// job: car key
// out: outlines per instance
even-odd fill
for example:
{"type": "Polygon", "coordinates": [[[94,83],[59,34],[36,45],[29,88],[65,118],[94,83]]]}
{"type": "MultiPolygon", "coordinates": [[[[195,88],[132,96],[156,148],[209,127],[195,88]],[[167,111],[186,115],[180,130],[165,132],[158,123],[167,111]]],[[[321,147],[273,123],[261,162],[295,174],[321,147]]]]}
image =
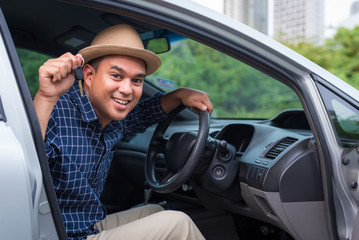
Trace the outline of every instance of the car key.
{"type": "Polygon", "coordinates": [[[79,85],[80,93],[81,97],[83,97],[83,90],[82,81],[84,77],[83,78],[83,74],[82,67],[81,66],[77,66],[74,68],[74,72],[75,80],[77,80],[79,85]]]}
{"type": "Polygon", "coordinates": [[[80,66],[75,66],[74,70],[74,74],[75,80],[77,80],[79,85],[80,93],[81,97],[83,97],[83,87],[82,82],[84,78],[83,73],[82,67],[84,66],[84,60],[82,57],[82,61],[80,66]]]}

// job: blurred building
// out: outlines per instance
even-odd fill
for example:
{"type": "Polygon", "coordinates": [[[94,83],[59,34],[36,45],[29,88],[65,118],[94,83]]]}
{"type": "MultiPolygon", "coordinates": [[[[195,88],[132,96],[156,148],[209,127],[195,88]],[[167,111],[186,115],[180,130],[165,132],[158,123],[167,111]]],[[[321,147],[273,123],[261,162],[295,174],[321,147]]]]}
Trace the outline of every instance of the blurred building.
{"type": "Polygon", "coordinates": [[[304,41],[311,42],[317,44],[322,44],[324,37],[324,0],[273,0],[273,38],[279,41],[294,44],[304,41]]]}
{"type": "Polygon", "coordinates": [[[355,28],[353,27],[359,26],[359,1],[356,1],[352,3],[350,9],[350,17],[346,19],[339,23],[339,27],[344,27],[350,29],[355,28]]]}
{"type": "Polygon", "coordinates": [[[324,0],[224,0],[223,4],[224,14],[236,19],[249,26],[267,35],[271,36],[275,39],[282,42],[295,44],[304,41],[320,44],[324,41],[324,0]]]}
{"type": "Polygon", "coordinates": [[[243,23],[267,35],[268,35],[268,24],[269,20],[268,13],[268,0],[224,0],[224,14],[238,20],[243,23]]]}
{"type": "Polygon", "coordinates": [[[351,6],[350,11],[351,15],[355,15],[353,14],[359,13],[359,1],[356,1],[352,3],[351,6]]]}

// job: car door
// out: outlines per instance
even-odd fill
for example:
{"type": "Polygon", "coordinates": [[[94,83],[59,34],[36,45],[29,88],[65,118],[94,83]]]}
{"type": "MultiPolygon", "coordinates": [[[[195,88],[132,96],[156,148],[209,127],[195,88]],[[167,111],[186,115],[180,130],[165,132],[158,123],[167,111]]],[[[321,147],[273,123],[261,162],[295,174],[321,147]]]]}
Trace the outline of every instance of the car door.
{"type": "MultiPolygon", "coordinates": [[[[350,238],[347,236],[352,236],[352,239],[358,239],[358,214],[357,210],[358,206],[358,156],[359,150],[358,146],[359,140],[359,106],[358,101],[352,97],[358,94],[350,94],[350,89],[343,91],[346,86],[337,84],[335,87],[314,74],[313,76],[317,83],[319,91],[326,107],[329,118],[333,127],[336,143],[331,145],[329,153],[333,155],[338,154],[338,158],[332,157],[333,192],[336,209],[336,222],[338,226],[338,233],[341,238],[350,238]]],[[[328,133],[328,131],[323,131],[323,133],[328,133]]]]}
{"type": "MultiPolygon", "coordinates": [[[[294,236],[299,239],[316,239],[308,235],[314,236],[320,232],[328,235],[322,239],[345,239],[350,236],[353,228],[354,219],[357,208],[355,200],[350,194],[356,194],[356,190],[350,189],[350,182],[355,179],[353,168],[348,170],[353,173],[349,182],[344,182],[341,163],[341,152],[346,152],[336,142],[327,112],[317,88],[312,73],[316,73],[323,78],[323,82],[331,81],[334,86],[340,84],[340,80],[300,56],[267,38],[226,18],[209,13],[201,15],[196,11],[191,12],[187,9],[181,9],[176,1],[163,1],[162,9],[157,8],[151,12],[152,19],[161,19],[161,23],[169,29],[194,38],[238,59],[243,59],[247,63],[270,74],[275,76],[295,89],[303,104],[304,109],[314,135],[315,145],[318,155],[320,170],[324,191],[323,199],[310,202],[306,201],[286,201],[277,208],[282,211],[286,223],[292,230],[294,236]],[[310,222],[306,220],[313,215],[311,209],[318,210],[316,203],[320,203],[320,213],[313,225],[313,217],[310,222]]],[[[155,1],[134,1],[130,3],[122,1],[131,6],[132,16],[139,16],[144,8],[150,12],[151,8],[155,9],[155,1]]],[[[341,85],[343,90],[354,96],[353,91],[341,85]]],[[[122,16],[131,13],[127,12],[121,12],[122,16]]],[[[351,151],[353,159],[358,157],[351,151]]],[[[351,164],[356,165],[357,161],[352,160],[351,164]]],[[[298,185],[305,186],[298,181],[298,185]]],[[[146,19],[149,24],[151,19],[146,19]]]]}
{"type": "Polygon", "coordinates": [[[0,12],[0,135],[0,162],[2,166],[0,170],[0,189],[1,193],[0,204],[0,239],[67,239],[48,169],[40,128],[25,79],[10,33],[1,10],[0,12]]]}

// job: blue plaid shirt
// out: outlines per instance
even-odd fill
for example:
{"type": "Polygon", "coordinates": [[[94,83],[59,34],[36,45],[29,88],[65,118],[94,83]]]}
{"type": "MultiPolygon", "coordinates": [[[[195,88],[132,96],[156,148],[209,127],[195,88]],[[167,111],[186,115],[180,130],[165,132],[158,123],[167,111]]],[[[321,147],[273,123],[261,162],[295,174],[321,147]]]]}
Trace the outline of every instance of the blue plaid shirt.
{"type": "Polygon", "coordinates": [[[160,106],[160,93],[138,104],[128,115],[124,120],[111,122],[103,130],[101,124],[87,96],[80,97],[78,85],[76,81],[72,88],[60,97],[50,117],[45,138],[45,147],[55,190],[67,233],[70,239],[83,239],[88,235],[97,233],[93,225],[105,217],[105,209],[99,199],[103,189],[114,151],[114,145],[124,137],[131,135],[137,132],[142,132],[149,126],[164,120],[167,116],[160,106]]]}

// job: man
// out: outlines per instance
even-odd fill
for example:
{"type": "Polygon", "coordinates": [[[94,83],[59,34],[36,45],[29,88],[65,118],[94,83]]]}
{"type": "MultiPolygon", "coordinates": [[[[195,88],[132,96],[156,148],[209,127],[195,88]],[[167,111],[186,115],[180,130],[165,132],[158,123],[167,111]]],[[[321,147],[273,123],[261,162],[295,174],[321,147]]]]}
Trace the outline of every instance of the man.
{"type": "Polygon", "coordinates": [[[40,123],[55,189],[69,239],[203,239],[202,235],[188,216],[183,213],[174,211],[164,211],[160,206],[148,205],[123,212],[106,216],[103,206],[99,200],[113,155],[113,147],[122,138],[136,132],[142,132],[149,126],[165,119],[168,113],[182,103],[188,107],[211,112],[213,108],[207,94],[193,89],[179,89],[167,94],[160,93],[138,104],[141,95],[145,77],[158,69],[161,64],[160,58],[152,52],[145,50],[138,34],[133,28],[127,25],[115,25],[100,32],[95,38],[90,46],[83,49],[75,56],[69,52],[56,59],[50,59],[39,68],[39,89],[33,101],[40,123]],[[84,83],[74,82],[74,68],[83,64],[84,83]]]}

